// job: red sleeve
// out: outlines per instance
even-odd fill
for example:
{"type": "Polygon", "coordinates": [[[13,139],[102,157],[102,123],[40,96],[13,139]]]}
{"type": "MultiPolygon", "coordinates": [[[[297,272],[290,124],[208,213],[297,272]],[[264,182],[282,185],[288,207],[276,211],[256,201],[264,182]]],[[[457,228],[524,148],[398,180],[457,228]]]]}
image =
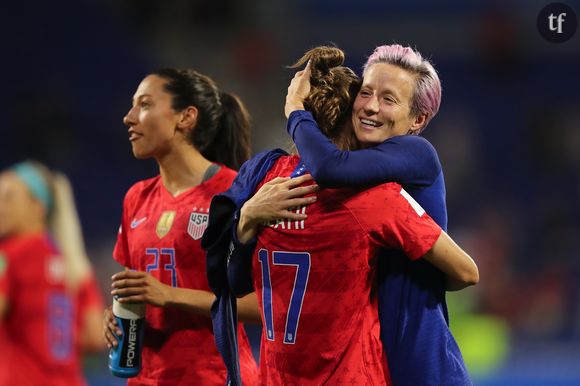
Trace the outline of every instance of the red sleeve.
{"type": "Polygon", "coordinates": [[[125,267],[131,267],[130,257],[127,238],[126,235],[126,230],[128,230],[130,225],[130,221],[129,219],[130,215],[129,211],[131,206],[131,200],[133,188],[126,193],[123,203],[123,207],[122,214],[121,223],[118,230],[117,240],[114,248],[113,255],[114,259],[120,264],[125,267]]]}
{"type": "Polygon", "coordinates": [[[371,189],[363,194],[366,204],[359,207],[357,218],[372,240],[382,247],[391,248],[401,250],[412,260],[418,259],[430,250],[439,237],[442,230],[414,199],[399,185],[394,183],[389,183],[371,189]]]}

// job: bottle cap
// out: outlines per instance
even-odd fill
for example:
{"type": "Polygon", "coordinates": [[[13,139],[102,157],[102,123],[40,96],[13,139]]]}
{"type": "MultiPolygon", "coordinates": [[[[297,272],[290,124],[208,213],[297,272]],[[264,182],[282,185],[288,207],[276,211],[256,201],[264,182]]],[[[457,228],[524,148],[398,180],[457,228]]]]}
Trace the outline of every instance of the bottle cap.
{"type": "Polygon", "coordinates": [[[124,319],[139,319],[145,316],[145,303],[120,303],[117,299],[117,297],[114,297],[113,302],[113,313],[114,315],[124,319]]]}

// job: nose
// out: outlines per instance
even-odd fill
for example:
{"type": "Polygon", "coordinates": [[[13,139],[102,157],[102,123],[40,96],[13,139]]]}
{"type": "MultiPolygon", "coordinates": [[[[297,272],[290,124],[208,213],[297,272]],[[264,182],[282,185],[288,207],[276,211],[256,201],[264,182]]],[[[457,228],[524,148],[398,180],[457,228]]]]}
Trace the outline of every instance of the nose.
{"type": "Polygon", "coordinates": [[[378,99],[376,95],[371,95],[367,100],[363,107],[364,110],[367,115],[372,115],[378,113],[379,109],[379,103],[378,99]]]}
{"type": "Polygon", "coordinates": [[[137,122],[137,114],[134,107],[132,107],[123,118],[123,123],[127,126],[134,126],[137,122]]]}

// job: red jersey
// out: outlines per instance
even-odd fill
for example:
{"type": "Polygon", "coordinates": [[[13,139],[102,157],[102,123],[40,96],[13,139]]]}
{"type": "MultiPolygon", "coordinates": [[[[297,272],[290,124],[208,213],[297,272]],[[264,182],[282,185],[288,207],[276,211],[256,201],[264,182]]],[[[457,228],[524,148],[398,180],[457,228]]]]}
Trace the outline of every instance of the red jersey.
{"type": "Polygon", "coordinates": [[[64,260],[48,236],[44,232],[30,235],[13,237],[0,243],[0,294],[6,298],[8,303],[7,313],[0,322],[0,349],[2,356],[0,363],[0,386],[47,384],[61,386],[85,384],[81,369],[81,355],[78,335],[82,324],[84,312],[92,308],[102,310],[102,299],[93,276],[83,282],[74,295],[66,289],[64,260]]]}
{"type": "MultiPolygon", "coordinates": [[[[148,272],[160,281],[169,285],[211,292],[207,281],[205,252],[201,247],[201,237],[207,225],[210,203],[213,196],[226,190],[231,185],[236,172],[223,166],[214,176],[197,186],[174,197],[165,189],[160,176],[139,182],[130,188],[124,200],[122,222],[114,252],[115,259],[121,264],[131,269],[148,272]]],[[[147,305],[141,371],[138,376],[129,380],[129,385],[143,384],[152,385],[226,385],[226,368],[215,346],[211,319],[175,308],[167,307],[163,308],[147,305]]],[[[258,370],[246,335],[240,322],[238,327],[240,362],[244,384],[253,385],[258,382],[258,370]]]]}
{"type": "MultiPolygon", "coordinates": [[[[382,248],[402,249],[411,259],[417,259],[428,251],[439,237],[441,230],[405,193],[399,184],[389,183],[366,190],[321,190],[315,203],[298,210],[309,215],[305,221],[280,221],[264,227],[258,235],[258,243],[253,261],[253,276],[262,312],[263,326],[260,367],[263,385],[321,385],[325,384],[376,385],[391,384],[380,338],[377,303],[373,287],[377,251],[382,248]]],[[[279,158],[261,184],[279,176],[289,176],[300,160],[295,155],[279,158]]]]}

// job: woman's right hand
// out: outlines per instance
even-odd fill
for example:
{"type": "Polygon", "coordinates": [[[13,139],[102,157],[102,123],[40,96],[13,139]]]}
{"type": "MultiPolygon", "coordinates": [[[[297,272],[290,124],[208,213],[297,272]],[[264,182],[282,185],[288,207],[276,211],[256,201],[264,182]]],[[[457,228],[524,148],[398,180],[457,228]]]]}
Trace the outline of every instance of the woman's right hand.
{"type": "Polygon", "coordinates": [[[311,204],[316,201],[316,196],[303,197],[319,190],[319,186],[315,184],[306,186],[299,186],[304,183],[313,179],[310,173],[296,178],[284,177],[278,177],[265,184],[242,206],[237,231],[238,240],[242,243],[246,243],[256,235],[260,224],[275,220],[284,219],[298,221],[307,219],[307,215],[293,211],[290,209],[311,204]]]}
{"type": "Polygon", "coordinates": [[[309,96],[311,87],[310,78],[311,74],[310,67],[310,60],[304,70],[297,72],[289,85],[286,98],[285,113],[287,119],[292,111],[299,110],[304,110],[303,101],[309,96]]]}
{"type": "Polygon", "coordinates": [[[114,347],[116,348],[118,344],[118,337],[122,336],[122,331],[117,325],[117,323],[112,311],[112,306],[110,306],[104,310],[103,325],[103,336],[108,348],[110,349],[114,347]]]}

